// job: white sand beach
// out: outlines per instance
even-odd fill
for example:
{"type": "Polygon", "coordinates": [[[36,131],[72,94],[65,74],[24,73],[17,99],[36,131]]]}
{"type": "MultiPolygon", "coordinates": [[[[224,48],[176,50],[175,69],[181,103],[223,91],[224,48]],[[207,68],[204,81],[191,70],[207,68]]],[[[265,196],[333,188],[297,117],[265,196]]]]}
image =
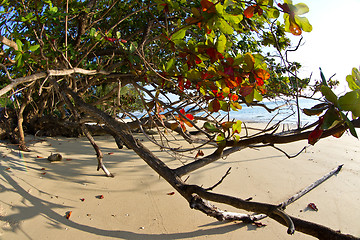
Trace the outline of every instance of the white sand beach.
{"type": "MultiPolygon", "coordinates": [[[[315,239],[298,232],[291,236],[286,233],[286,228],[270,218],[261,220],[265,227],[233,222],[219,222],[198,211],[190,209],[187,202],[177,193],[169,195],[173,190],[169,184],[145,164],[132,150],[126,149],[118,150],[112,136],[94,137],[104,154],[104,162],[109,170],[114,174],[114,178],[105,177],[102,171],[96,171],[97,165],[95,152],[86,138],[61,138],[27,136],[27,142],[31,152],[19,152],[16,147],[0,142],[0,240],[45,239],[177,239],[298,239],[315,239]],[[51,153],[59,153],[64,157],[61,162],[51,163],[46,159],[51,153]],[[66,215],[70,210],[72,215],[67,220],[66,215]]],[[[251,197],[256,201],[278,204],[340,165],[345,164],[339,174],[332,177],[315,189],[289,206],[286,211],[291,215],[315,222],[345,233],[360,236],[360,193],[359,189],[360,173],[359,140],[345,134],[341,139],[331,138],[325,139],[310,147],[297,158],[289,159],[280,152],[271,148],[247,149],[211,164],[191,174],[188,182],[211,186],[220,180],[230,166],[232,170],[221,185],[216,188],[215,192],[233,195],[244,199],[251,197]],[[313,211],[306,207],[310,203],[315,203],[319,210],[313,211]]],[[[146,144],[169,165],[179,165],[179,161],[172,158],[145,140],[146,144]]],[[[302,141],[281,147],[291,154],[296,154],[308,142],[302,141]]],[[[224,210],[235,211],[228,207],[217,205],[224,210]]]]}

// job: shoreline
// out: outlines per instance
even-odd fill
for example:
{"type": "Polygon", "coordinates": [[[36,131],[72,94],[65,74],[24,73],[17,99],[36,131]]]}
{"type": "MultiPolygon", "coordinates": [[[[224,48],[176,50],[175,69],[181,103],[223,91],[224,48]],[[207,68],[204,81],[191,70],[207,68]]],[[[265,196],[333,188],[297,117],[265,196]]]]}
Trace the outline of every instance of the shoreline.
{"type": "MultiPolygon", "coordinates": [[[[123,239],[229,239],[234,238],[255,239],[315,239],[298,232],[293,236],[288,235],[285,227],[268,218],[260,221],[268,226],[259,228],[241,223],[222,223],[195,210],[190,209],[187,203],[179,194],[167,195],[175,191],[139,158],[132,150],[126,149],[118,150],[112,137],[104,136],[95,136],[96,140],[104,154],[104,164],[116,177],[107,179],[101,171],[96,171],[97,166],[95,153],[86,138],[60,138],[27,136],[30,152],[20,153],[4,143],[0,143],[2,157],[0,163],[0,239],[123,239]],[[56,163],[49,163],[45,158],[56,151],[63,155],[63,161],[56,163]],[[65,217],[68,211],[73,211],[69,219],[65,217]]],[[[243,198],[253,197],[253,201],[269,202],[273,204],[280,203],[339,165],[344,164],[343,168],[338,175],[332,177],[315,189],[289,206],[286,210],[290,215],[312,221],[355,236],[360,236],[360,230],[356,221],[360,218],[360,212],[357,207],[360,202],[360,193],[357,188],[360,171],[359,140],[347,135],[339,139],[330,137],[315,144],[298,157],[293,159],[288,159],[280,152],[272,148],[247,149],[213,163],[191,174],[188,183],[203,184],[210,187],[221,178],[230,166],[232,171],[214,191],[243,198]],[[309,210],[306,205],[313,201],[320,210],[316,212],[309,210]]],[[[182,164],[144,139],[144,143],[170,167],[182,164]]],[[[279,146],[290,154],[294,154],[305,145],[306,141],[279,146]]],[[[234,209],[215,204],[223,210],[234,211],[234,209]]]]}

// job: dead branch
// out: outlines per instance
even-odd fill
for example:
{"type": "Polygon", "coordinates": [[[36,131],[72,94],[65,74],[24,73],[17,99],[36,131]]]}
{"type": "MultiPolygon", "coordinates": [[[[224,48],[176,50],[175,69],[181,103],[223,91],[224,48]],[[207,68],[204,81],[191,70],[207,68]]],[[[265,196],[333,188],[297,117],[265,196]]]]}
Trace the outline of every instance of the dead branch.
{"type": "Polygon", "coordinates": [[[93,138],[91,134],[87,128],[85,124],[80,123],[81,118],[79,113],[73,105],[72,103],[66,94],[62,91],[61,91],[60,87],[56,81],[50,77],[50,81],[53,85],[58,93],[63,99],[67,105],[70,109],[74,116],[76,121],[78,122],[83,132],[93,147],[95,151],[97,156],[98,166],[97,171],[101,168],[108,177],[113,177],[113,175],[108,171],[103,162],[103,155],[100,149],[93,138]]]}
{"type": "Polygon", "coordinates": [[[103,122],[113,131],[117,133],[124,142],[128,145],[154,170],[172,186],[190,203],[193,201],[194,194],[201,198],[215,202],[222,203],[244,210],[265,214],[288,227],[288,232],[293,234],[294,226],[299,231],[303,232],[322,239],[357,239],[354,237],[342,234],[320,225],[292,217],[283,212],[279,205],[247,201],[234,197],[210,192],[196,185],[186,185],[175,171],[171,169],[140,142],[136,140],[133,136],[127,129],[126,124],[118,121],[96,108],[82,101],[75,93],[68,89],[64,90],[71,95],[77,108],[90,115],[99,121],[103,122]]]}
{"type": "Polygon", "coordinates": [[[287,200],[283,202],[279,205],[282,209],[284,209],[290,204],[294,202],[312,190],[331,177],[339,173],[343,165],[339,165],[337,168],[332,170],[332,171],[325,175],[324,176],[308,186],[291,197],[287,200]]]}
{"type": "Polygon", "coordinates": [[[13,89],[20,84],[21,84],[38,80],[43,78],[55,76],[67,76],[69,75],[79,73],[77,74],[91,75],[102,74],[106,75],[111,73],[101,70],[100,71],[94,70],[87,70],[79,68],[74,68],[72,69],[52,70],[47,71],[49,72],[43,72],[37,73],[24,77],[22,77],[15,79],[9,84],[0,90],[0,96],[1,96],[13,89]]]}
{"type": "Polygon", "coordinates": [[[190,208],[198,210],[204,213],[208,216],[216,218],[219,221],[241,221],[247,223],[256,223],[254,222],[264,218],[267,217],[265,214],[255,214],[257,215],[243,214],[223,211],[211,204],[207,201],[203,199],[196,195],[192,198],[192,199],[190,203],[190,208]]]}
{"type": "Polygon", "coordinates": [[[222,183],[223,181],[227,176],[228,175],[230,174],[231,167],[230,167],[222,178],[214,185],[213,186],[206,189],[204,190],[211,191],[216,187],[222,183]]]}
{"type": "Polygon", "coordinates": [[[288,233],[292,233],[293,227],[298,231],[302,232],[315,237],[321,240],[341,240],[360,239],[350,235],[344,234],[321,225],[316,223],[310,222],[288,215],[279,209],[279,205],[274,205],[265,203],[253,202],[246,201],[239,198],[234,197],[226,195],[219,194],[207,191],[199,186],[193,185],[184,186],[185,190],[189,193],[195,193],[200,197],[211,201],[225,204],[230,205],[239,209],[243,209],[248,211],[266,214],[266,215],[284,225],[288,227],[288,233]]]}

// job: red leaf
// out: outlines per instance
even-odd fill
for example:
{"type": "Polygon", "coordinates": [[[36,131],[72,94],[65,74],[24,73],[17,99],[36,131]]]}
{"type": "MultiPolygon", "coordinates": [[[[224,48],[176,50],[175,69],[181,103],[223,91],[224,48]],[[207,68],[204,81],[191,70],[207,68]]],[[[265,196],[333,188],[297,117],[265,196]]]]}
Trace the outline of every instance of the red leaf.
{"type": "Polygon", "coordinates": [[[67,212],[65,217],[67,218],[65,219],[69,219],[72,213],[72,211],[69,211],[67,212]]]}
{"type": "Polygon", "coordinates": [[[199,150],[196,155],[195,158],[199,157],[200,156],[204,156],[204,152],[201,150],[199,150]]]}
{"type": "Polygon", "coordinates": [[[114,153],[113,152],[109,152],[108,155],[113,155],[114,153]]]}
{"type": "Polygon", "coordinates": [[[287,3],[282,4],[278,3],[278,6],[286,13],[290,14],[291,12],[291,11],[287,3]]]}
{"type": "Polygon", "coordinates": [[[36,157],[38,158],[42,158],[44,157],[38,156],[36,157]]]}
{"type": "Polygon", "coordinates": [[[222,59],[224,58],[222,54],[218,52],[215,48],[207,48],[205,51],[210,58],[210,59],[212,63],[218,60],[218,59],[222,59]]]}
{"type": "Polygon", "coordinates": [[[159,5],[163,6],[164,6],[163,12],[164,11],[165,12],[169,12],[168,4],[164,3],[159,5]]]}
{"type": "Polygon", "coordinates": [[[185,89],[190,89],[191,85],[191,81],[187,80],[186,81],[185,86],[184,84],[185,89]]]}
{"type": "Polygon", "coordinates": [[[257,14],[258,12],[258,14],[260,17],[263,13],[263,8],[262,10],[258,4],[255,11],[257,14]]]}
{"type": "Polygon", "coordinates": [[[203,61],[197,56],[195,56],[195,63],[197,64],[199,64],[203,61]]]}
{"type": "Polygon", "coordinates": [[[250,94],[251,94],[252,90],[253,92],[253,87],[251,86],[243,86],[245,87],[241,87],[239,91],[240,94],[244,97],[245,97],[250,94]]]}
{"type": "Polygon", "coordinates": [[[236,101],[240,98],[239,97],[237,94],[233,94],[229,93],[229,97],[232,101],[236,101]]]}
{"type": "Polygon", "coordinates": [[[114,42],[118,40],[115,38],[110,38],[105,36],[105,38],[104,36],[105,40],[109,41],[110,42],[114,42]]]}
{"type": "Polygon", "coordinates": [[[182,109],[180,111],[181,114],[185,115],[185,111],[186,110],[182,109]]]}
{"type": "Polygon", "coordinates": [[[314,145],[320,138],[323,132],[323,130],[318,128],[318,127],[315,129],[309,134],[308,139],[308,143],[312,145],[314,145]]]}
{"type": "Polygon", "coordinates": [[[244,15],[246,18],[250,18],[253,17],[255,8],[256,5],[252,5],[254,6],[249,6],[246,10],[245,8],[244,15]]]}
{"type": "Polygon", "coordinates": [[[232,79],[228,78],[226,78],[225,81],[226,86],[230,88],[231,89],[232,89],[238,86],[239,85],[238,82],[232,79]]]}
{"type": "Polygon", "coordinates": [[[72,159],[68,158],[64,159],[67,161],[72,161],[72,159]]]}
{"type": "Polygon", "coordinates": [[[253,224],[257,226],[255,227],[262,227],[267,226],[267,225],[260,222],[254,222],[253,224]]]}
{"type": "Polygon", "coordinates": [[[235,79],[235,80],[238,84],[239,86],[242,82],[242,78],[240,76],[236,76],[235,79]]]}
{"type": "Polygon", "coordinates": [[[297,36],[301,35],[302,31],[300,27],[295,21],[294,17],[290,17],[290,24],[289,29],[292,34],[297,36]]]}
{"type": "Polygon", "coordinates": [[[102,199],[105,197],[103,195],[99,195],[98,197],[97,195],[97,198],[102,199]]]}
{"type": "Polygon", "coordinates": [[[184,90],[184,80],[182,76],[177,76],[178,80],[179,88],[182,93],[184,90]]]}
{"type": "Polygon", "coordinates": [[[261,79],[257,79],[256,81],[258,86],[263,86],[264,85],[264,81],[261,79]]]}
{"type": "Polygon", "coordinates": [[[315,211],[319,211],[318,210],[317,206],[313,203],[309,203],[308,206],[309,208],[315,211]]]}
{"type": "Polygon", "coordinates": [[[47,172],[44,172],[40,174],[44,175],[47,174],[45,173],[47,172]]]}
{"type": "MultiPolygon", "coordinates": [[[[256,69],[255,72],[255,78],[258,80],[264,80],[262,81],[269,79],[270,77],[270,75],[266,70],[262,69],[256,69]]],[[[261,86],[260,83],[259,85],[261,86]]]]}
{"type": "Polygon", "coordinates": [[[201,79],[203,80],[208,79],[213,77],[213,75],[212,75],[207,72],[203,73],[205,72],[201,72],[201,79]]]}
{"type": "Polygon", "coordinates": [[[211,2],[207,0],[201,0],[202,11],[209,13],[215,13],[216,11],[214,3],[211,2]]]}
{"type": "Polygon", "coordinates": [[[191,114],[186,114],[185,116],[190,120],[192,120],[190,121],[194,120],[194,116],[191,114]]]}
{"type": "Polygon", "coordinates": [[[214,99],[214,100],[210,102],[209,106],[209,110],[212,112],[218,112],[220,109],[220,104],[218,100],[216,99],[214,99]]]}
{"type": "Polygon", "coordinates": [[[224,69],[224,73],[230,76],[234,76],[234,71],[233,67],[227,67],[225,68],[224,69]]]}
{"type": "Polygon", "coordinates": [[[6,170],[10,170],[12,168],[9,167],[7,168],[6,169],[6,170]]]}
{"type": "Polygon", "coordinates": [[[197,23],[201,20],[200,19],[192,17],[187,17],[189,18],[185,19],[185,22],[190,25],[193,24],[197,23]]]}
{"type": "Polygon", "coordinates": [[[83,202],[85,199],[86,198],[83,198],[79,199],[83,202]]]}
{"type": "Polygon", "coordinates": [[[337,137],[335,138],[340,138],[342,136],[345,131],[346,130],[342,131],[341,131],[334,134],[331,136],[337,137]]]}

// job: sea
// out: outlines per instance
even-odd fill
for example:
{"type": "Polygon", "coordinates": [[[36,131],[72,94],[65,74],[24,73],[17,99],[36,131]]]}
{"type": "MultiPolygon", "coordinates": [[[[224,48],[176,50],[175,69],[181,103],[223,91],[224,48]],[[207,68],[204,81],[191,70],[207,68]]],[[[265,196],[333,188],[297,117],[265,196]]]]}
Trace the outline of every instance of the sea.
{"type": "MultiPolygon", "coordinates": [[[[320,102],[310,99],[299,99],[299,112],[295,100],[276,100],[269,102],[262,102],[267,108],[272,109],[277,109],[270,112],[267,111],[264,107],[260,106],[247,106],[244,104],[242,105],[243,109],[236,111],[232,111],[231,115],[234,119],[243,121],[252,122],[268,122],[272,121],[274,123],[281,121],[285,123],[297,124],[300,118],[301,125],[305,125],[314,122],[318,120],[318,116],[308,116],[303,113],[302,109],[306,108],[310,108],[314,106],[320,102]]],[[[224,112],[220,114],[226,114],[224,112]]]]}
{"type": "MultiPolygon", "coordinates": [[[[264,107],[260,106],[247,106],[246,104],[242,104],[242,109],[237,111],[231,111],[229,118],[227,112],[220,111],[216,114],[212,115],[218,120],[222,118],[232,120],[240,120],[244,122],[276,123],[280,121],[283,123],[293,124],[297,124],[300,118],[300,125],[303,126],[317,121],[319,117],[317,116],[308,116],[303,113],[302,109],[306,108],[310,108],[321,102],[310,99],[299,99],[299,111],[297,110],[296,101],[294,100],[285,100],[279,99],[277,100],[260,102],[263,104],[269,109],[275,109],[269,113],[264,107]]],[[[198,116],[205,115],[204,113],[199,113],[198,116]]]]}
{"type": "MultiPolygon", "coordinates": [[[[218,120],[225,119],[234,120],[240,120],[244,122],[257,122],[266,123],[270,122],[275,123],[282,121],[282,123],[294,124],[298,124],[298,115],[300,115],[300,124],[303,126],[317,121],[319,116],[308,116],[303,113],[302,109],[306,108],[310,108],[321,102],[310,99],[299,99],[299,112],[297,111],[296,102],[295,100],[287,100],[277,99],[279,100],[266,101],[260,102],[270,109],[279,108],[270,112],[268,112],[264,107],[258,106],[247,106],[246,104],[242,104],[242,109],[237,111],[231,111],[229,118],[227,112],[221,111],[212,114],[218,120]]],[[[136,112],[132,114],[139,118],[147,114],[144,112],[136,112]]],[[[198,116],[204,116],[206,115],[203,111],[195,115],[198,116]]],[[[186,107],[185,109],[186,113],[192,107],[186,107]]]]}

